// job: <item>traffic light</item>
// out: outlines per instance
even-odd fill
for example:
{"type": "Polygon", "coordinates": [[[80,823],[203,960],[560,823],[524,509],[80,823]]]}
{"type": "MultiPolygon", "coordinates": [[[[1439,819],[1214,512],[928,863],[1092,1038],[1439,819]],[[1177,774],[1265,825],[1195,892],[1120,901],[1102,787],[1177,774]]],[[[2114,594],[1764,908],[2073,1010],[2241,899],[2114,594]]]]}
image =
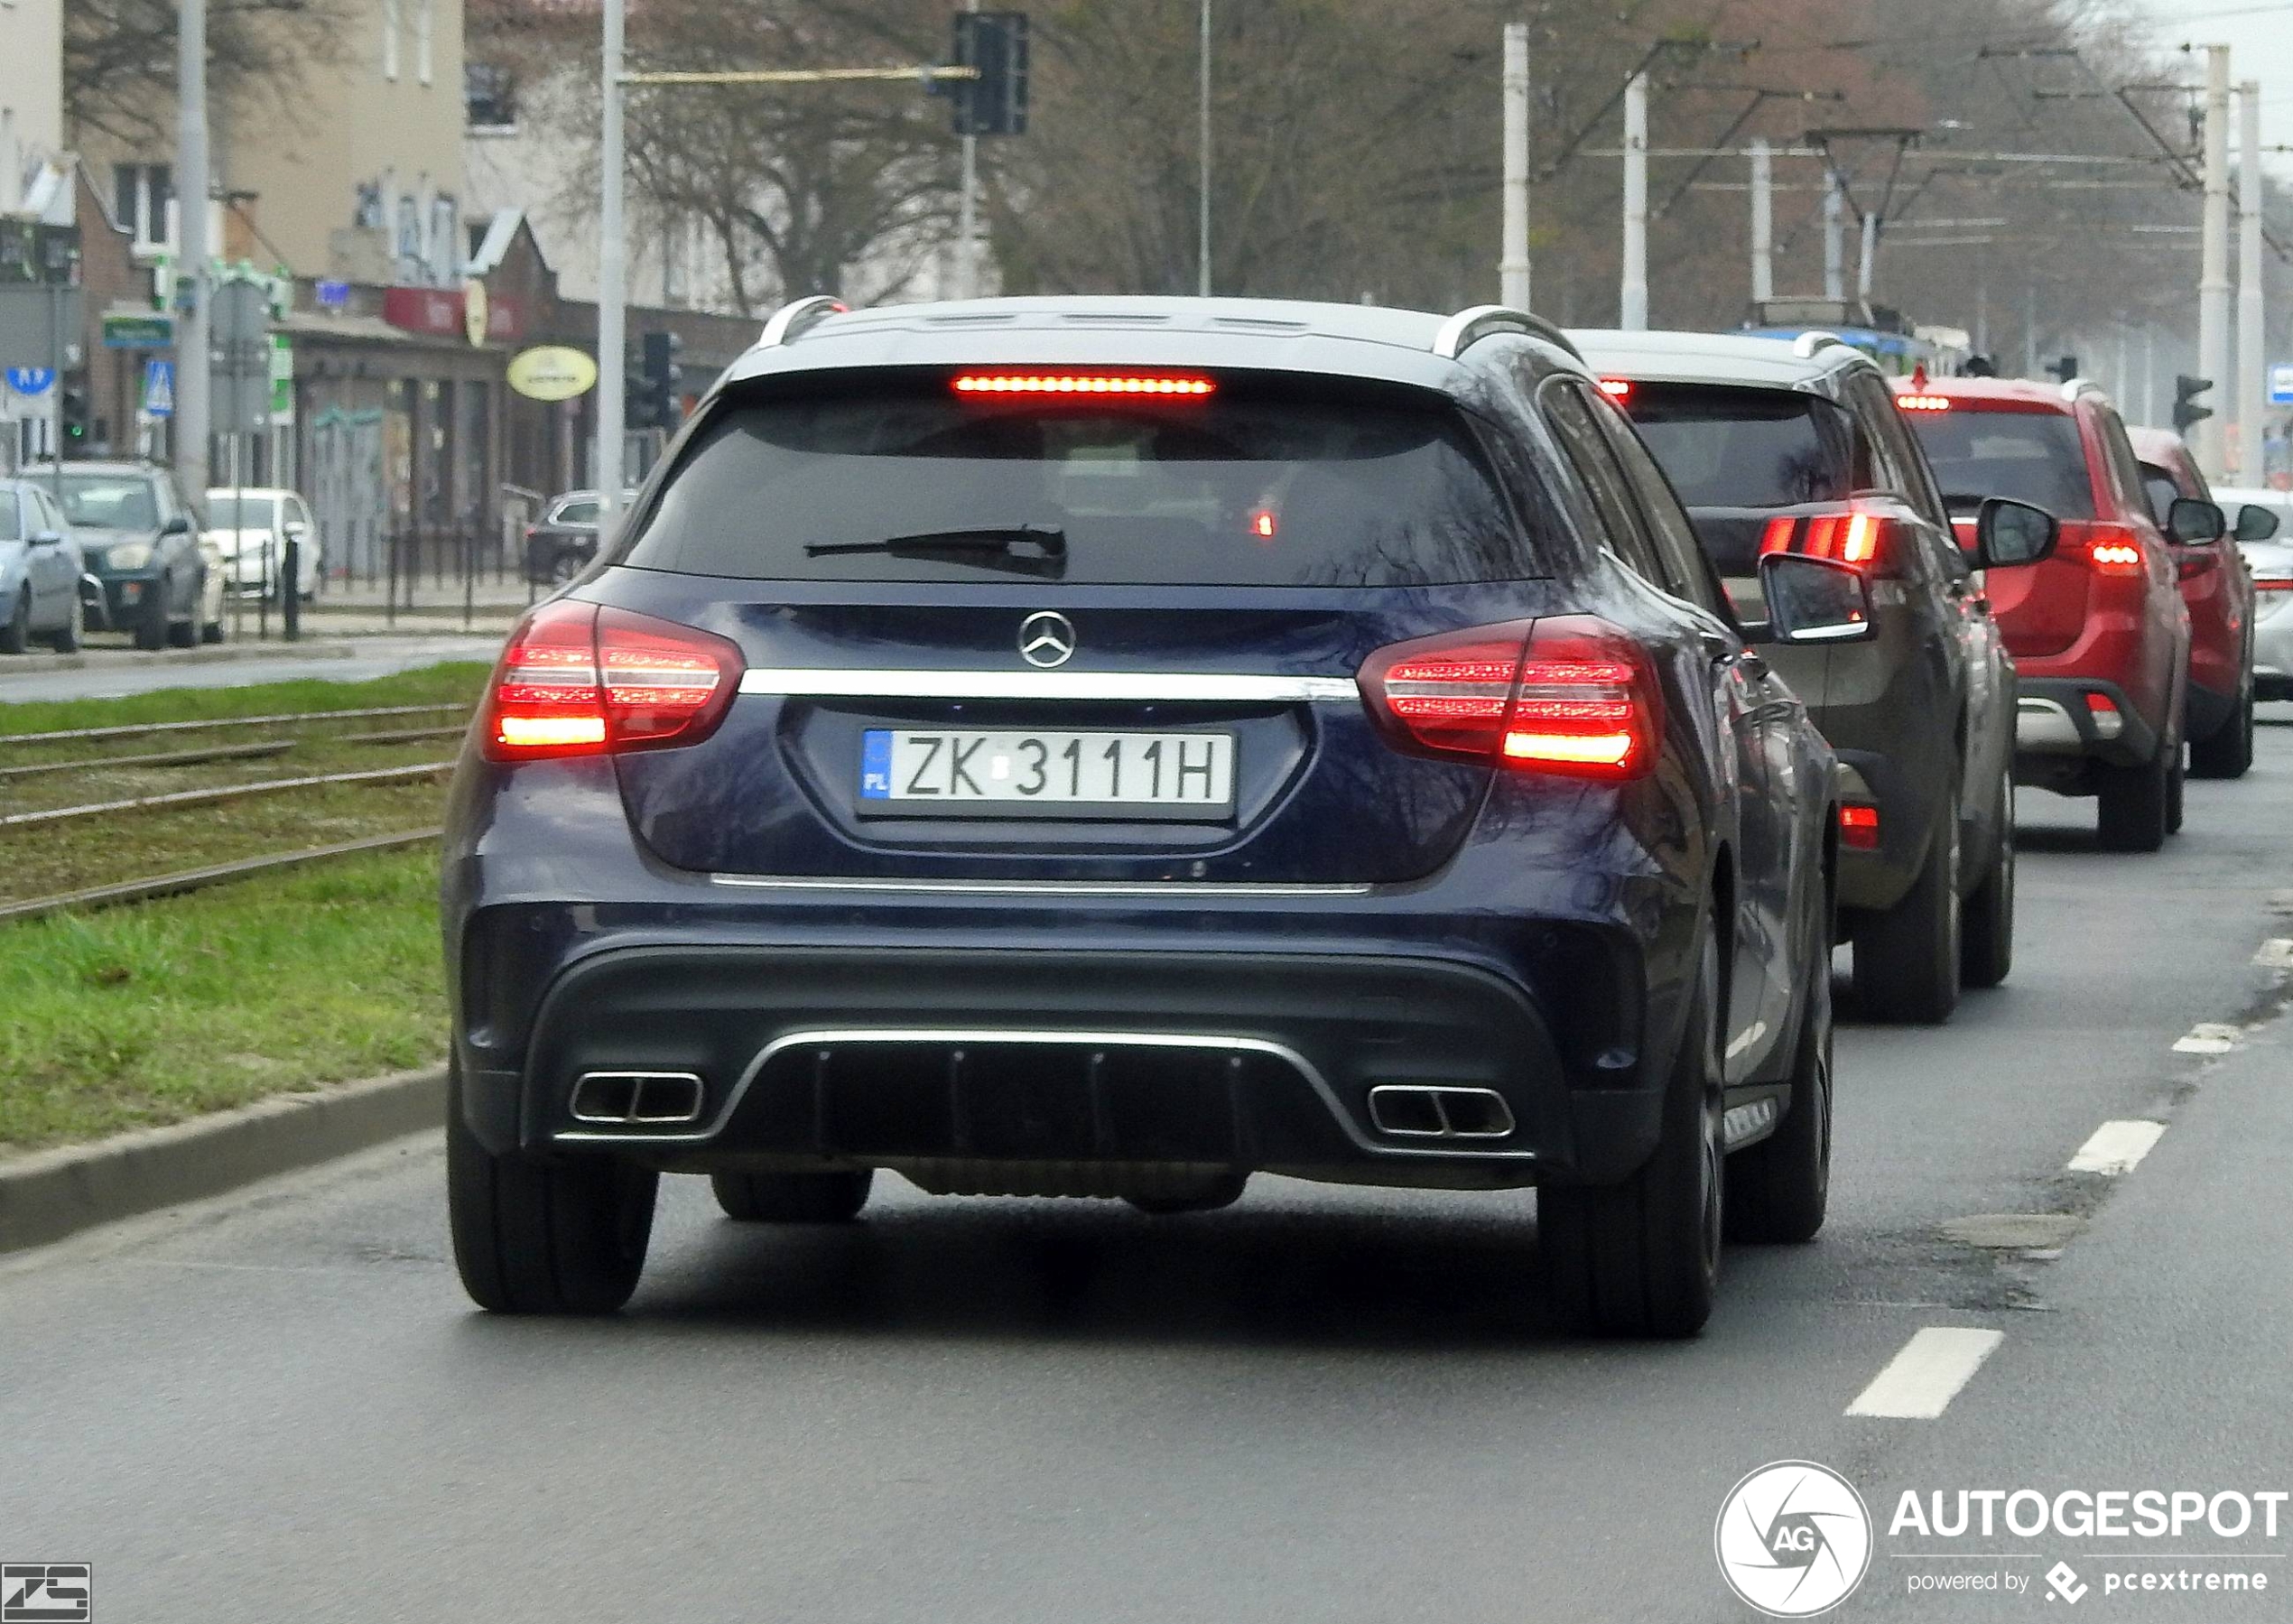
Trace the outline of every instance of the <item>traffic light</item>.
{"type": "Polygon", "coordinates": [[[2172,412],[2173,425],[2177,432],[2186,434],[2196,422],[2214,414],[2211,408],[2196,404],[2195,397],[2210,390],[2214,385],[2214,380],[2180,374],[2176,380],[2176,398],[2172,412]]]}
{"type": "Polygon", "coordinates": [[[2065,355],[2057,361],[2047,366],[2046,370],[2061,383],[2067,384],[2079,376],[2077,357],[2074,355],[2065,355]]]}
{"type": "Polygon", "coordinates": [[[631,404],[627,420],[630,427],[675,430],[682,418],[677,357],[682,346],[680,336],[669,331],[647,331],[641,336],[640,362],[630,385],[631,404]]]}
{"type": "Polygon", "coordinates": [[[1009,135],[1026,134],[1028,105],[1028,17],[1022,12],[957,12],[953,18],[953,65],[979,69],[978,79],[952,81],[952,129],[957,135],[1009,135]]]}
{"type": "Polygon", "coordinates": [[[67,372],[60,382],[57,406],[60,435],[66,453],[85,446],[89,434],[91,413],[88,373],[82,368],[67,372]]]}

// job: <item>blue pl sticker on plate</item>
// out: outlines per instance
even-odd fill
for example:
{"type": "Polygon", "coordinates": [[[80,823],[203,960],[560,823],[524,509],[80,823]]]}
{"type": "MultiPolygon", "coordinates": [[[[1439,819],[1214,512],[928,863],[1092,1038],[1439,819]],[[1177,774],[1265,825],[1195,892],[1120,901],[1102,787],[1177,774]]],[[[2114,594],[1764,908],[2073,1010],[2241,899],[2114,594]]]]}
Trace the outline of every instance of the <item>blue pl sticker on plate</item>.
{"type": "Polygon", "coordinates": [[[892,793],[892,731],[880,729],[864,731],[860,782],[860,793],[863,798],[889,799],[892,793]]]}

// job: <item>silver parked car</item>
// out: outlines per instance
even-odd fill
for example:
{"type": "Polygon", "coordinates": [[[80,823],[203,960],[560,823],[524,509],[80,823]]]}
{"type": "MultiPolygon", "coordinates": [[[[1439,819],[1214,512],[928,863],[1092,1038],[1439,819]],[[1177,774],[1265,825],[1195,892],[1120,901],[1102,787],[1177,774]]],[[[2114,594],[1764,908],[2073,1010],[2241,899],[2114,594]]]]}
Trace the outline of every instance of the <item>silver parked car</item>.
{"type": "Polygon", "coordinates": [[[0,479],[0,654],[22,654],[34,639],[44,640],[60,652],[70,653],[79,648],[87,608],[86,593],[100,590],[87,572],[81,549],[63,515],[46,490],[32,481],[0,479]]]}
{"type": "Polygon", "coordinates": [[[2217,504],[2238,518],[2239,546],[2251,574],[2255,591],[2254,671],[2256,698],[2266,701],[2293,699],[2293,493],[2267,488],[2215,487],[2213,494],[2217,504]],[[2248,540],[2244,536],[2254,527],[2237,512],[2242,506],[2263,509],[2278,516],[2278,529],[2268,539],[2248,540]]]}

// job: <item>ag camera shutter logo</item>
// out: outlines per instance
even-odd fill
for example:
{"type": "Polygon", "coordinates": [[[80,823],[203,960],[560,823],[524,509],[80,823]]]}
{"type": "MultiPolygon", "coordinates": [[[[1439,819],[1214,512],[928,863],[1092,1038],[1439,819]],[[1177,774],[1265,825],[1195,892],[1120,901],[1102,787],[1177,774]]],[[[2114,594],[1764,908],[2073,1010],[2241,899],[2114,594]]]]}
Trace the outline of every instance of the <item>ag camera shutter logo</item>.
{"type": "Polygon", "coordinates": [[[1873,1532],[1869,1510],[1852,1484],[1828,1468],[1810,1462],[1787,1461],[1762,1466],[1738,1482],[1724,1499],[1714,1530],[1714,1552],[1723,1577],[1741,1600],[1769,1618],[1811,1618],[1833,1609],[1852,1593],[1867,1573],[1872,1554],[1873,1532]]]}

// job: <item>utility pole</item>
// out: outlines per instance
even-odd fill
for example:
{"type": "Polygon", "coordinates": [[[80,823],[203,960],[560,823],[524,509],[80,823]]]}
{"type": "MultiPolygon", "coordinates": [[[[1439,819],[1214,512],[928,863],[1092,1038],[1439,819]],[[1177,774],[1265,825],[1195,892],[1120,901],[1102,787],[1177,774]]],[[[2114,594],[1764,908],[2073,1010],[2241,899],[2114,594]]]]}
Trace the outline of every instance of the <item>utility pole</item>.
{"type": "Polygon", "coordinates": [[[602,149],[600,183],[597,412],[594,482],[599,495],[599,536],[601,543],[611,542],[621,506],[625,423],[626,272],[624,230],[624,66],[626,0],[603,0],[602,82],[602,149]]]}
{"type": "Polygon", "coordinates": [[[2233,414],[2238,427],[2240,482],[2249,486],[2265,485],[2263,418],[2268,397],[2262,276],[2263,195],[2261,164],[2261,101],[2259,82],[2248,79],[2239,86],[2241,124],[2240,193],[2241,225],[2237,342],[2238,367],[2233,414]]]}
{"type": "Polygon", "coordinates": [[[1627,84],[1624,107],[1623,241],[1620,325],[1625,331],[1647,329],[1648,292],[1647,266],[1648,82],[1645,70],[1634,74],[1627,84]]]}
{"type": "MultiPolygon", "coordinates": [[[[978,185],[978,136],[968,133],[961,137],[961,172],[956,272],[956,294],[961,300],[977,297],[977,236],[976,202],[978,185]]],[[[976,13],[979,9],[979,0],[967,0],[966,10],[976,13]]]]}
{"type": "Polygon", "coordinates": [[[181,308],[177,336],[173,462],[186,494],[203,522],[206,509],[210,404],[209,308],[210,246],[208,240],[209,168],[206,88],[206,0],[181,0],[179,35],[179,119],[176,181],[179,218],[178,299],[181,308]]]}
{"type": "Polygon", "coordinates": [[[2038,291],[2035,280],[2026,286],[2024,336],[2025,357],[2022,375],[2025,378],[2035,379],[2038,376],[2038,291]]]}
{"type": "Polygon", "coordinates": [[[1845,196],[1837,171],[1826,168],[1823,215],[1824,240],[1824,296],[1828,301],[1843,302],[1845,298],[1844,261],[1844,230],[1845,196]]]}
{"type": "Polygon", "coordinates": [[[1772,154],[1766,137],[1755,137],[1750,144],[1750,207],[1751,299],[1758,304],[1773,301],[1773,226],[1772,154]]]}
{"type": "Polygon", "coordinates": [[[1212,291],[1211,185],[1211,0],[1202,0],[1199,18],[1198,151],[1198,295],[1209,297],[1212,291]]]}
{"type": "Polygon", "coordinates": [[[1879,219],[1877,211],[1866,211],[1861,218],[1860,252],[1858,274],[1858,298],[1868,305],[1873,291],[1876,250],[1879,219]]]}
{"type": "MultiPolygon", "coordinates": [[[[2231,391],[2229,328],[2230,312],[2228,135],[2230,47],[2208,44],[2204,131],[2204,205],[2201,251],[2199,372],[2221,387],[2214,398],[2218,403],[2231,391]]],[[[2221,479],[2224,471],[2223,413],[2219,411],[2196,423],[2193,450],[2201,470],[2211,479],[2221,479]]]]}
{"type": "Polygon", "coordinates": [[[1529,237],[1530,160],[1530,84],[1528,31],[1527,23],[1515,23],[1504,25],[1502,94],[1503,154],[1502,233],[1499,302],[1524,312],[1531,308],[1531,264],[1529,237]]]}
{"type": "Polygon", "coordinates": [[[2156,330],[2154,325],[2146,321],[2143,329],[2142,407],[2140,421],[2146,425],[2154,425],[2158,422],[2156,408],[2156,330]]]}

